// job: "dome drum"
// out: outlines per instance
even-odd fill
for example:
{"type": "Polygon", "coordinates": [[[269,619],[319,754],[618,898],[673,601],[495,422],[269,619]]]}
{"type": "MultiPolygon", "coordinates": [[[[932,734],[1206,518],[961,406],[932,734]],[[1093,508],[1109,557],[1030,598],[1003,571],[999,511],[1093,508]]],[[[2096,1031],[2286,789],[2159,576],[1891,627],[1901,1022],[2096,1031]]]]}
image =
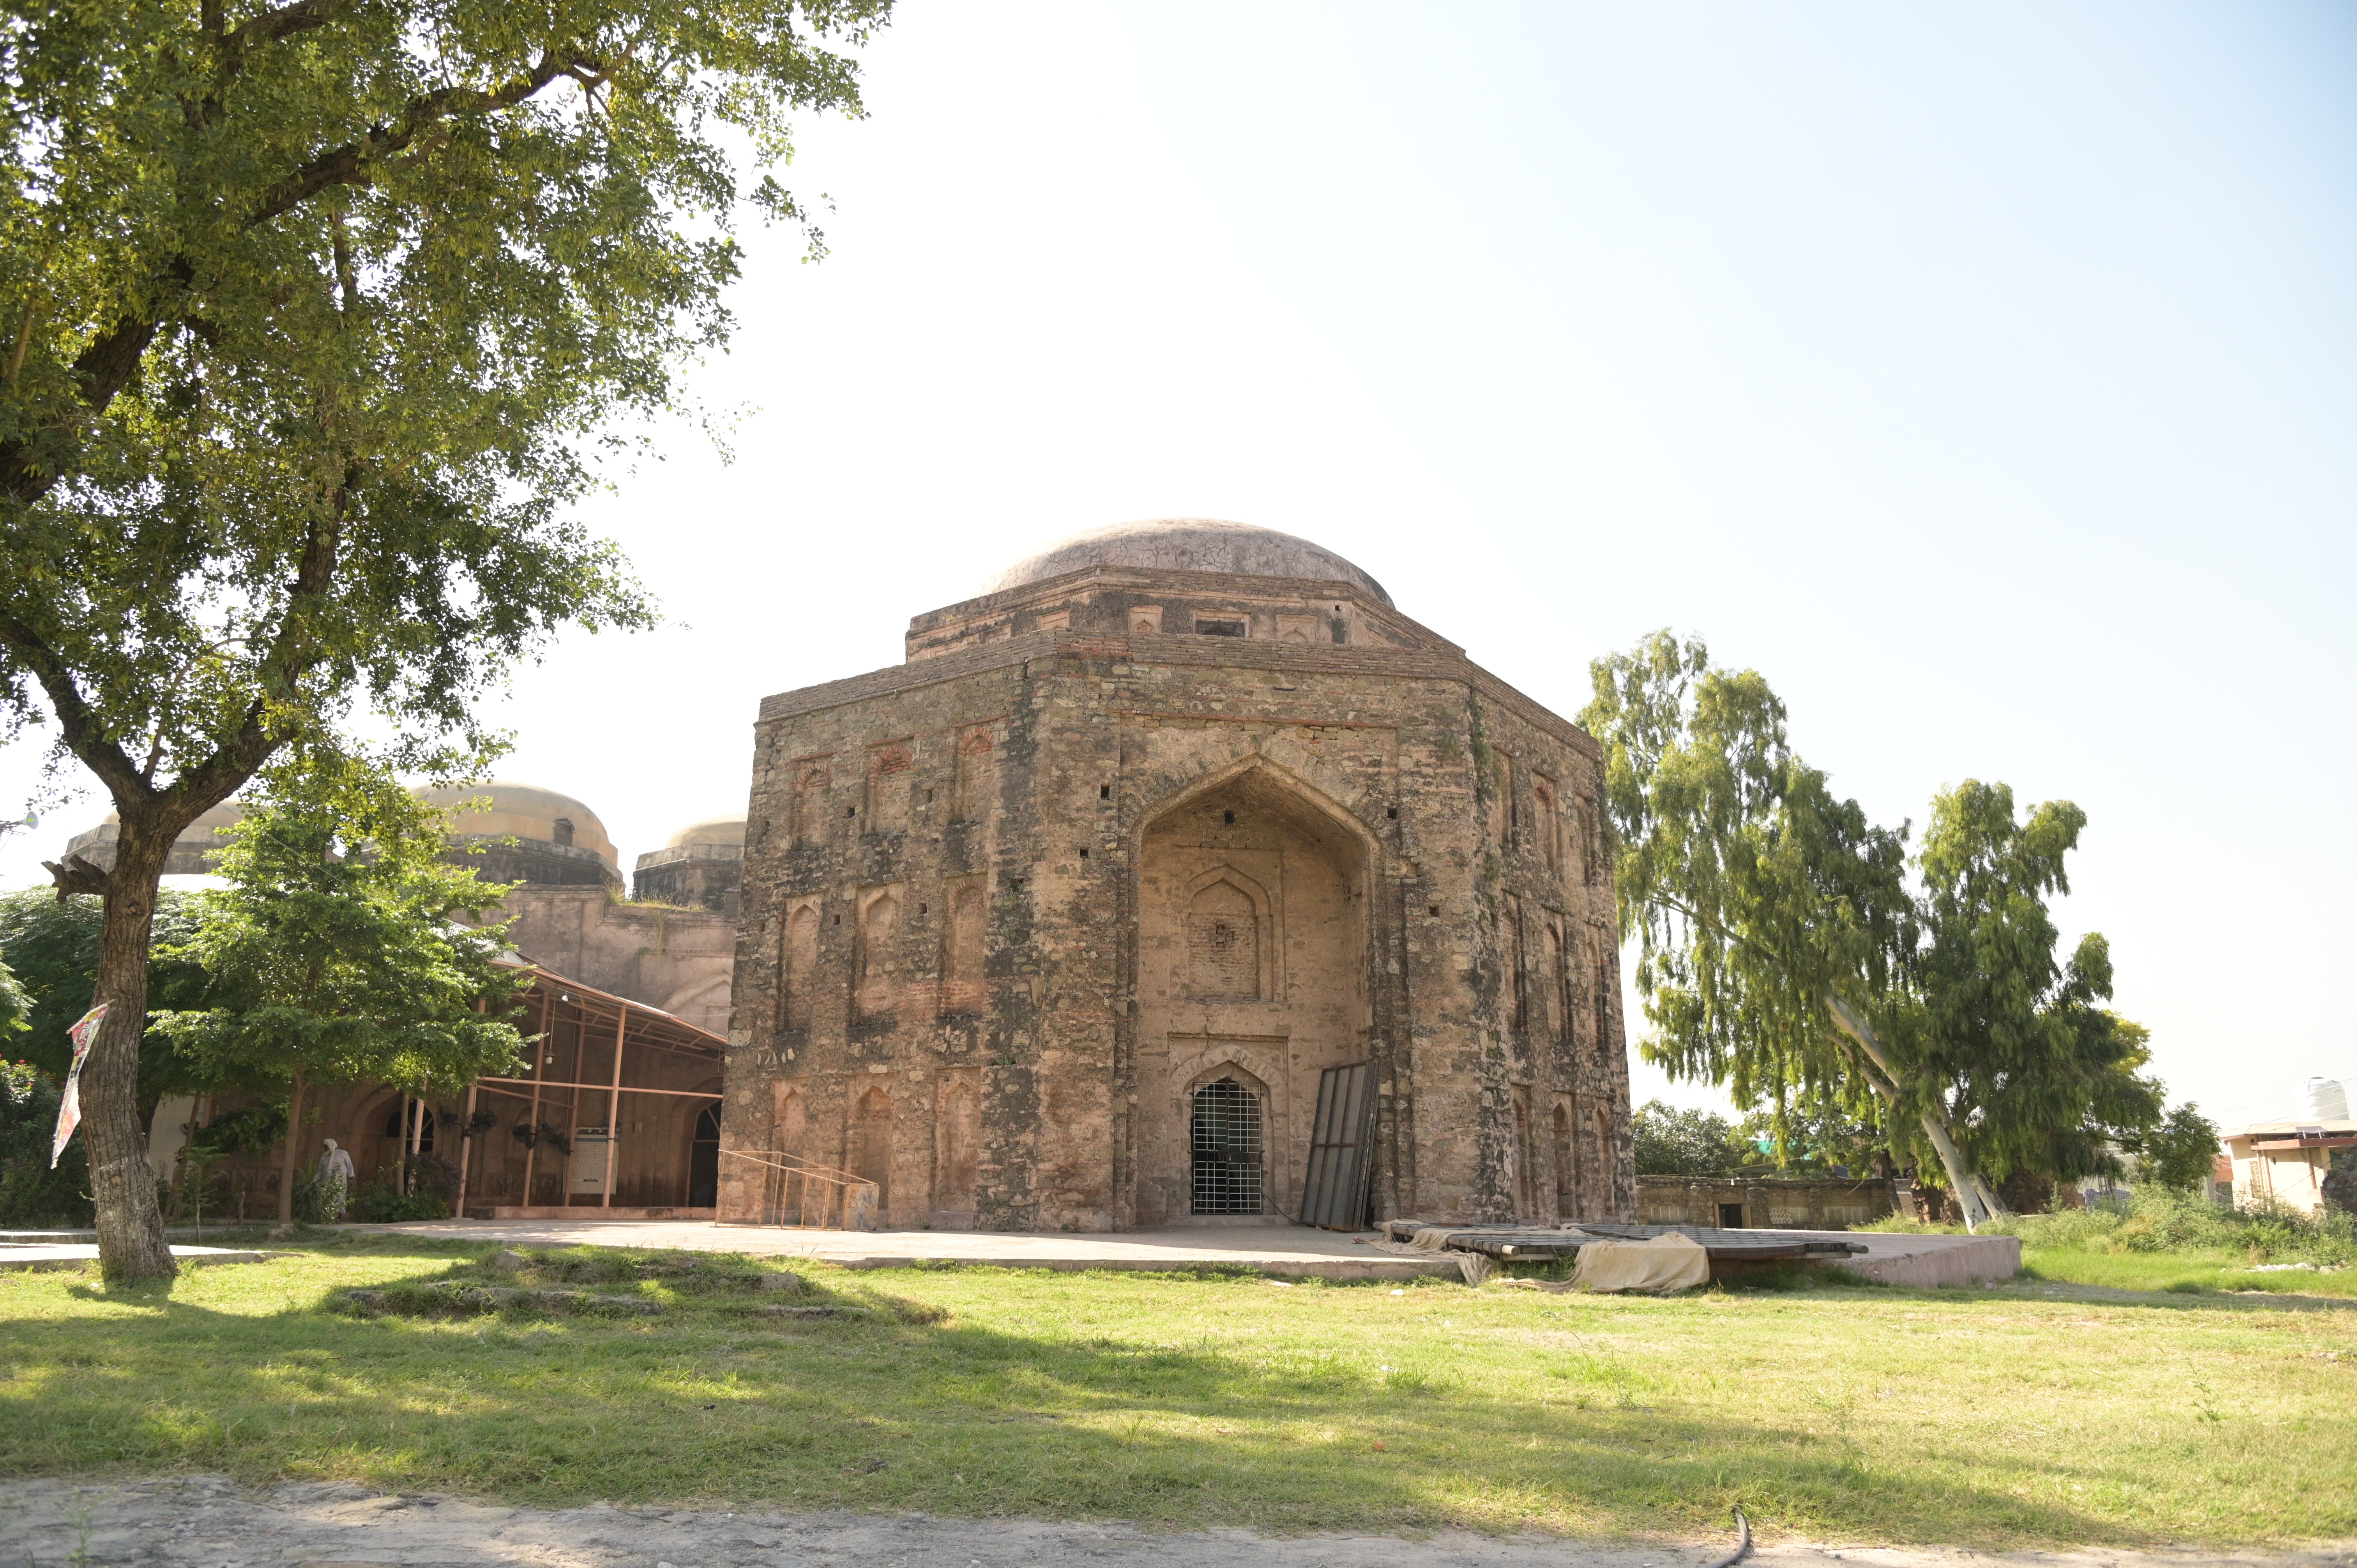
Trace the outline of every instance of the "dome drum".
{"type": "Polygon", "coordinates": [[[675,832],[664,847],[638,856],[631,894],[637,901],[707,909],[733,916],[737,911],[742,862],[745,853],[745,818],[736,817],[694,823],[675,832]]]}
{"type": "Polygon", "coordinates": [[[1121,525],[1074,536],[999,574],[983,596],[913,618],[906,639],[906,658],[913,661],[1040,631],[1105,639],[1144,635],[1222,637],[1315,645],[1366,646],[1462,651],[1395,609],[1379,582],[1340,556],[1287,534],[1202,519],[1121,525]]]}

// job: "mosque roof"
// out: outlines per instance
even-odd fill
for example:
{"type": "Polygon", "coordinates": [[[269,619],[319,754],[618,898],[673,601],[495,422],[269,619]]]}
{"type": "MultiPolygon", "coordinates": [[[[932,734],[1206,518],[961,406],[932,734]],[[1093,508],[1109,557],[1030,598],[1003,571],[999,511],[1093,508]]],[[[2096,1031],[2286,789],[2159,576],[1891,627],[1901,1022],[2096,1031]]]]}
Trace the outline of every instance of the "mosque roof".
{"type": "Polygon", "coordinates": [[[1174,518],[1118,523],[1070,535],[1004,569],[982,591],[986,594],[1001,592],[1092,566],[1107,565],[1346,582],[1361,588],[1386,607],[1393,606],[1389,595],[1372,576],[1347,559],[1311,542],[1271,529],[1212,519],[1174,518]]]}
{"type": "Polygon", "coordinates": [[[490,810],[455,812],[449,820],[448,832],[458,837],[508,837],[547,843],[560,843],[557,822],[571,822],[571,847],[595,854],[610,867],[619,867],[618,853],[597,815],[576,798],[536,786],[506,780],[490,780],[479,783],[434,787],[415,791],[428,804],[449,807],[488,796],[490,810]]]}

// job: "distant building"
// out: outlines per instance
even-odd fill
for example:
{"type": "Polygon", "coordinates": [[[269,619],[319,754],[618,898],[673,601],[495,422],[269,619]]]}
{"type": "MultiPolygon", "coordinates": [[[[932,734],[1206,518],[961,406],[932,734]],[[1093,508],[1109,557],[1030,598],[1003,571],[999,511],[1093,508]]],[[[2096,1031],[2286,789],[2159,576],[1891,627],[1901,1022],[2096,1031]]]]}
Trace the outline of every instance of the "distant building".
{"type": "Polygon", "coordinates": [[[640,902],[703,908],[734,918],[738,908],[747,819],[737,816],[694,822],[674,832],[662,848],[639,855],[633,879],[633,898],[640,902]]]}
{"type": "MultiPolygon", "coordinates": [[[[164,869],[166,875],[199,875],[217,873],[213,856],[230,842],[220,831],[236,824],[245,813],[236,801],[224,801],[202,813],[177,837],[164,869]]],[[[71,837],[65,846],[66,858],[81,857],[106,870],[113,870],[120,818],[110,811],[101,823],[71,837]]]]}
{"type": "Polygon", "coordinates": [[[1365,1184],[1337,1203],[1383,1216],[1497,1221],[1635,1218],[1637,1208],[1600,753],[1595,739],[1469,661],[1462,649],[1402,613],[1365,571],[1312,542],[1262,528],[1185,518],[1096,530],[1011,566],[978,597],[915,617],[901,665],[767,698],[756,727],[718,1206],[723,1219],[777,1221],[807,1212],[803,1169],[847,1172],[872,1186],[885,1224],[1042,1231],[1277,1221],[1332,1195],[1320,1176],[1352,1159],[1365,1184]]]}
{"type": "MultiPolygon", "coordinates": [[[[717,854],[726,844],[720,823],[697,823],[673,833],[664,852],[685,847],[676,865],[692,874],[705,867],[726,868],[726,878],[709,874],[695,886],[720,889],[721,906],[664,897],[652,903],[625,901],[618,854],[596,812],[577,799],[540,786],[496,780],[422,792],[425,800],[447,807],[480,800],[483,809],[461,812],[450,822],[454,848],[488,880],[518,884],[503,902],[512,947],[530,961],[603,992],[670,1013],[700,1029],[719,1033],[726,1028],[736,937],[734,869],[741,863],[717,854]]],[[[736,845],[741,856],[742,827],[738,822],[736,845]]]]}
{"type": "Polygon", "coordinates": [[[496,780],[484,783],[440,787],[417,791],[424,801],[453,811],[448,828],[454,845],[467,848],[463,864],[477,867],[484,880],[544,886],[620,887],[619,855],[597,816],[577,799],[535,786],[496,780]],[[479,809],[457,810],[472,801],[479,809]]]}
{"type": "MultiPolygon", "coordinates": [[[[451,860],[513,888],[494,918],[511,917],[510,945],[540,973],[523,1029],[547,1036],[517,1077],[419,1101],[382,1083],[344,1088],[319,1096],[307,1111],[303,1165],[316,1165],[321,1137],[333,1136],[354,1158],[362,1182],[392,1179],[408,1152],[465,1167],[467,1207],[507,1211],[589,1206],[708,1216],[714,1202],[721,1047],[729,1010],[742,821],[697,822],[674,832],[642,880],[657,902],[626,902],[618,853],[597,813],[577,798],[532,784],[496,780],[419,791],[427,802],[450,809],[451,860]],[[628,1047],[616,1081],[614,1042],[628,1018],[628,1047]],[[477,1139],[467,1131],[478,1112],[496,1122],[477,1139]],[[603,1151],[614,1138],[610,1200],[603,1151]]],[[[251,1102],[251,1095],[178,1096],[158,1106],[151,1124],[150,1158],[178,1195],[187,1131],[251,1102]]],[[[256,1217],[274,1212],[282,1147],[216,1165],[207,1212],[256,1217]]],[[[213,855],[243,810],[232,800],[208,811],[175,842],[167,875],[214,874],[213,855]]],[[[113,816],[70,839],[65,852],[112,867],[117,829],[113,816]]]]}
{"type": "Polygon", "coordinates": [[[2279,1207],[2306,1215],[2318,1212],[2325,1204],[2335,1155],[2357,1146],[2357,1121],[2344,1117],[2305,1122],[2298,1119],[2253,1124],[2226,1134],[2228,1157],[2233,1164],[2233,1196],[2237,1208],[2279,1207]]]}

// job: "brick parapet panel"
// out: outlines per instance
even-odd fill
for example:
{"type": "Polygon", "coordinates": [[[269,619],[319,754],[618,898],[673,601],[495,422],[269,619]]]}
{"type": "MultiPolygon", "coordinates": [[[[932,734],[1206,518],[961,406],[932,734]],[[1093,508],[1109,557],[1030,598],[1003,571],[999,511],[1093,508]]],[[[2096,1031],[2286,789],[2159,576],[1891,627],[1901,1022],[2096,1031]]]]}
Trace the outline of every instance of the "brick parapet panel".
{"type": "Polygon", "coordinates": [[[760,704],[759,718],[766,722],[919,689],[985,671],[1019,667],[1039,658],[1071,658],[1103,661],[1364,674],[1444,680],[1466,686],[1516,714],[1556,741],[1600,760],[1600,748],[1593,737],[1459,653],[1359,646],[1292,645],[1251,639],[1206,638],[1182,634],[1103,638],[1059,629],[1034,633],[769,696],[760,704]]]}

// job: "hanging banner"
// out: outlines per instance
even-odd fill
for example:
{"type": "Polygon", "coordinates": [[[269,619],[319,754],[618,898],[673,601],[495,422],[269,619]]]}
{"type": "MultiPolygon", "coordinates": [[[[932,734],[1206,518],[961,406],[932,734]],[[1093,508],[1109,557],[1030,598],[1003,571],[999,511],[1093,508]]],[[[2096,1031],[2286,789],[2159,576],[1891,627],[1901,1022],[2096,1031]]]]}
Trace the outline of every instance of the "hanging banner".
{"type": "Polygon", "coordinates": [[[74,1048],[70,1071],[65,1084],[52,1148],[51,1169],[55,1168],[81,1118],[79,1103],[79,1076],[110,1006],[102,1003],[85,1015],[69,1032],[74,1048]]]}

